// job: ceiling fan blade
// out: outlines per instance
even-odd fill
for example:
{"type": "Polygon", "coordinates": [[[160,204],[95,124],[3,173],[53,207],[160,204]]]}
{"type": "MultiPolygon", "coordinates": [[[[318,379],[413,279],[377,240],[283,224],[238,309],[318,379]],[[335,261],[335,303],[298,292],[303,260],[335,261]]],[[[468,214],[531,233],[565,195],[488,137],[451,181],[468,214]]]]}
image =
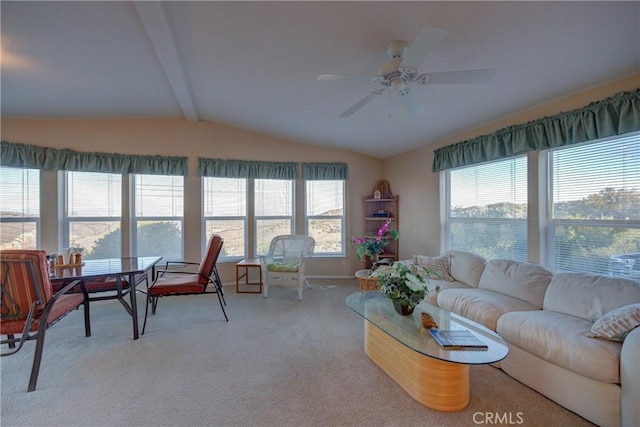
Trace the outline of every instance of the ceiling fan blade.
{"type": "Polygon", "coordinates": [[[375,77],[371,76],[355,74],[322,74],[317,77],[317,80],[321,81],[332,80],[354,80],[367,81],[371,82],[371,81],[375,80],[375,77]]]}
{"type": "Polygon", "coordinates": [[[442,42],[448,33],[446,30],[435,27],[423,27],[422,29],[413,43],[407,50],[407,51],[403,57],[403,66],[411,67],[418,69],[420,65],[428,55],[438,44],[442,42]]]}
{"type": "Polygon", "coordinates": [[[408,92],[403,94],[399,92],[399,97],[403,105],[409,114],[413,116],[419,116],[423,115],[427,112],[424,107],[420,102],[413,94],[412,92],[408,92]]]}
{"type": "Polygon", "coordinates": [[[477,70],[451,71],[445,72],[428,73],[428,79],[427,84],[459,84],[489,82],[497,73],[497,69],[479,69],[477,70]]]}
{"type": "Polygon", "coordinates": [[[382,95],[388,88],[379,89],[371,93],[366,97],[359,101],[339,115],[339,117],[344,118],[348,117],[376,98],[378,96],[382,95]]]}

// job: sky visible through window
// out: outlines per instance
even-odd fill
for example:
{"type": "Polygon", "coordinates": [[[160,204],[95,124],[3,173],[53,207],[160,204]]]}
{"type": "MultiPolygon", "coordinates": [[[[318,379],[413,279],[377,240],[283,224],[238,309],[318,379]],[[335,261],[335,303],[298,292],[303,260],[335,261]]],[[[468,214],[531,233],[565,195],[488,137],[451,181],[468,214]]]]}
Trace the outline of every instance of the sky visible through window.
{"type": "MultiPolygon", "coordinates": [[[[607,187],[640,192],[640,133],[634,133],[622,138],[616,137],[593,143],[587,143],[553,151],[551,155],[553,159],[554,191],[553,198],[554,202],[563,202],[583,199],[607,187]],[[612,145],[616,148],[611,155],[610,149],[612,145]]],[[[526,172],[526,156],[522,156],[522,161],[514,165],[509,162],[499,161],[450,171],[455,178],[451,190],[452,206],[464,208],[475,206],[482,206],[490,203],[515,202],[519,204],[527,204],[526,187],[519,189],[516,180],[526,183],[526,175],[518,175],[526,172]],[[505,186],[511,189],[504,192],[505,186]]]]}
{"type": "Polygon", "coordinates": [[[553,198],[555,203],[583,199],[605,188],[623,189],[640,192],[640,132],[623,138],[616,137],[600,142],[587,144],[566,149],[558,149],[552,153],[553,160],[554,190],[553,198]]]}

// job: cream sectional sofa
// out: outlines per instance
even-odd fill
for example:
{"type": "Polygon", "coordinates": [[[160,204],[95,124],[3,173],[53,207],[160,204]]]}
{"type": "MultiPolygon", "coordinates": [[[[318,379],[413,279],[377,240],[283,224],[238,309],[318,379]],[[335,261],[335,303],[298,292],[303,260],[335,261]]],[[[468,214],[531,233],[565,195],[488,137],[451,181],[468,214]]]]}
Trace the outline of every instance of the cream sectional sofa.
{"type": "Polygon", "coordinates": [[[413,262],[438,269],[443,280],[430,280],[430,287],[440,286],[440,293],[432,292],[428,298],[430,302],[482,324],[498,333],[509,345],[509,355],[498,365],[507,374],[595,424],[603,426],[640,426],[640,328],[633,329],[640,317],[640,283],[627,279],[575,273],[553,273],[538,265],[500,259],[488,261],[478,255],[459,251],[450,251],[439,257],[415,256],[413,262]],[[594,333],[613,326],[619,328],[631,330],[624,340],[621,336],[595,337],[594,333]],[[631,325],[628,316],[630,310],[632,314],[631,325]],[[621,310],[626,317],[617,316],[621,310]]]}

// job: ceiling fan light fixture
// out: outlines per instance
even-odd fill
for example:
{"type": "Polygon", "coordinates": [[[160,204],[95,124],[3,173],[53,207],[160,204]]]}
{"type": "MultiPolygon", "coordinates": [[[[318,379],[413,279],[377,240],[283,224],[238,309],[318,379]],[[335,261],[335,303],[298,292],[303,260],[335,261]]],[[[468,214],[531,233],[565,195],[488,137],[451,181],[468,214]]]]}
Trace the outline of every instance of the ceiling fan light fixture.
{"type": "Polygon", "coordinates": [[[402,58],[404,55],[408,47],[408,43],[400,40],[396,40],[389,43],[386,50],[388,55],[392,58],[402,58]]]}
{"type": "Polygon", "coordinates": [[[411,89],[405,85],[404,85],[398,90],[397,95],[400,96],[400,97],[409,95],[411,93],[411,89]]]}

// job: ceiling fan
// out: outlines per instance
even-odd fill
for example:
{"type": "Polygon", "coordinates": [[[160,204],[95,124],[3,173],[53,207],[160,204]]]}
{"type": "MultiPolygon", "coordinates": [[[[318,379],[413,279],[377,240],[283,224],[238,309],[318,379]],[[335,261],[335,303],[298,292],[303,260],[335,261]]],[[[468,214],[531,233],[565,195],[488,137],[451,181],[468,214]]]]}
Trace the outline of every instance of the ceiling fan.
{"type": "Polygon", "coordinates": [[[494,77],[497,71],[496,69],[482,69],[418,74],[417,69],[427,56],[446,36],[448,32],[443,29],[435,27],[424,27],[410,47],[405,41],[392,41],[387,47],[387,54],[392,58],[382,65],[376,76],[371,76],[355,74],[321,74],[316,80],[368,80],[373,83],[377,83],[380,87],[341,113],[339,117],[344,118],[348,117],[388,91],[394,90],[409,114],[419,116],[425,113],[424,107],[413,95],[413,86],[431,84],[454,84],[477,83],[489,81],[494,77]]]}

